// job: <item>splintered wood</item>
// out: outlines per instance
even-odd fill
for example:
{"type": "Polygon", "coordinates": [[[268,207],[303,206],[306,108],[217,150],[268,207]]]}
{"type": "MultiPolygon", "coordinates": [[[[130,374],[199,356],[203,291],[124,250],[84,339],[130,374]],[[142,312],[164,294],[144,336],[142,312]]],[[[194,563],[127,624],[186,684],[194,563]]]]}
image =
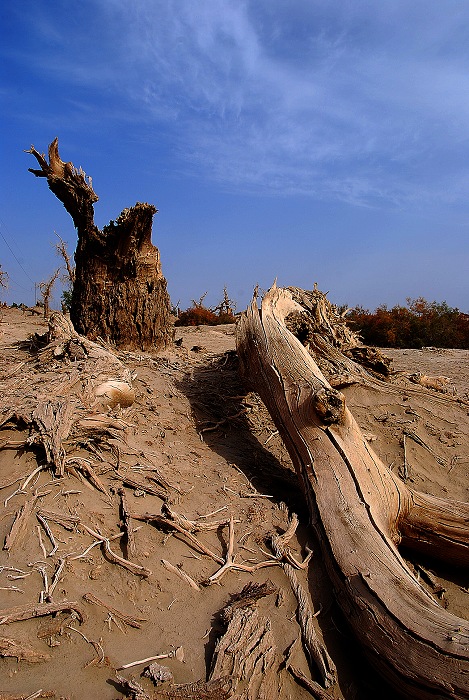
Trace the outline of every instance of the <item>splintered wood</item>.
{"type": "Polygon", "coordinates": [[[239,699],[252,700],[275,700],[279,695],[277,670],[279,663],[279,658],[277,649],[271,629],[271,623],[267,618],[260,616],[258,610],[250,606],[246,608],[239,608],[234,610],[225,633],[217,643],[212,661],[209,679],[214,680],[224,677],[233,677],[233,700],[239,699]]]}

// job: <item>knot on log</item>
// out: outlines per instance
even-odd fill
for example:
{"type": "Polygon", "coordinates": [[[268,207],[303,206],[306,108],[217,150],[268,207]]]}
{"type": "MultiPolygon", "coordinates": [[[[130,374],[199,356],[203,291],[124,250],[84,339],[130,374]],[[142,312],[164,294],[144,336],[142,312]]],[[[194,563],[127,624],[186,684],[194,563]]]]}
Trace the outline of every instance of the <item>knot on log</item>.
{"type": "Polygon", "coordinates": [[[332,388],[324,387],[314,393],[312,397],[312,403],[315,411],[323,423],[327,425],[342,423],[345,417],[346,404],[344,395],[340,392],[332,388]]]}

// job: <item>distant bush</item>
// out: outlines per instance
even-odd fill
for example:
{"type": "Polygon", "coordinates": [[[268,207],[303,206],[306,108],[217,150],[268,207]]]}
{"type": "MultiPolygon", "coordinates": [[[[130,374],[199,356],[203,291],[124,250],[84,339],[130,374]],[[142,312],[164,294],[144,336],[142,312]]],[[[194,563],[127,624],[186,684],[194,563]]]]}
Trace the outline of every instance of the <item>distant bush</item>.
{"type": "Polygon", "coordinates": [[[406,307],[397,305],[390,309],[385,305],[381,305],[373,313],[359,306],[353,309],[347,314],[347,321],[354,330],[358,332],[366,344],[381,347],[412,348],[431,347],[469,349],[469,315],[449,306],[446,302],[429,302],[421,297],[416,299],[408,298],[406,307]]]}
{"type": "Polygon", "coordinates": [[[70,289],[65,289],[62,291],[61,300],[61,304],[63,313],[68,313],[70,312],[72,296],[72,290],[70,289]]]}
{"type": "Polygon", "coordinates": [[[224,299],[215,308],[208,308],[204,306],[203,302],[207,292],[197,301],[192,300],[192,306],[180,313],[175,323],[176,326],[220,325],[223,324],[235,323],[234,311],[237,305],[229,299],[226,287],[224,287],[224,299]]]}

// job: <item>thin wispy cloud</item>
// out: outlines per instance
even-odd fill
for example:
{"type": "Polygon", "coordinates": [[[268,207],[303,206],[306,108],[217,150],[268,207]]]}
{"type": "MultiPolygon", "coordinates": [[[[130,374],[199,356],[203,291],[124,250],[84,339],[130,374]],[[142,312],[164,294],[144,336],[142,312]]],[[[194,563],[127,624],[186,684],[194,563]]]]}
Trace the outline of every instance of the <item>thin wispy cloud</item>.
{"type": "Polygon", "coordinates": [[[457,0],[431,7],[427,2],[357,3],[347,8],[341,3],[295,1],[282,8],[277,3],[257,1],[204,0],[200,2],[101,0],[88,0],[83,7],[94,19],[75,33],[72,45],[63,40],[39,6],[31,20],[55,50],[37,56],[38,68],[90,89],[111,92],[120,102],[120,111],[137,123],[152,127],[156,135],[162,124],[172,131],[182,167],[228,187],[253,188],[267,192],[287,191],[372,205],[377,199],[392,203],[446,196],[445,179],[453,182],[453,196],[462,190],[463,168],[441,164],[429,178],[428,165],[433,149],[444,150],[458,144],[467,148],[469,136],[469,14],[457,0]]]}

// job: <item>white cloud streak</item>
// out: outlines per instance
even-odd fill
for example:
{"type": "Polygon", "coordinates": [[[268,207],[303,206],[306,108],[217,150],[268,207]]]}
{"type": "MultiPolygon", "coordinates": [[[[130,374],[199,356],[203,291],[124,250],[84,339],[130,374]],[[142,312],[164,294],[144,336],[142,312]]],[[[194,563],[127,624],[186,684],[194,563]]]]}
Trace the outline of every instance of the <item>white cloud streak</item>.
{"type": "MultiPolygon", "coordinates": [[[[113,90],[134,121],[171,130],[182,168],[230,188],[270,193],[292,192],[374,206],[377,202],[401,206],[433,199],[460,199],[467,184],[462,158],[451,158],[454,149],[467,152],[469,141],[469,6],[465,0],[448,0],[444,3],[364,0],[351,4],[336,0],[294,0],[284,5],[271,0],[137,0],[89,0],[84,4],[97,19],[75,31],[72,47],[67,44],[60,61],[38,56],[42,69],[90,88],[113,90]]],[[[51,43],[60,43],[60,30],[49,16],[40,29],[51,43]]]]}

